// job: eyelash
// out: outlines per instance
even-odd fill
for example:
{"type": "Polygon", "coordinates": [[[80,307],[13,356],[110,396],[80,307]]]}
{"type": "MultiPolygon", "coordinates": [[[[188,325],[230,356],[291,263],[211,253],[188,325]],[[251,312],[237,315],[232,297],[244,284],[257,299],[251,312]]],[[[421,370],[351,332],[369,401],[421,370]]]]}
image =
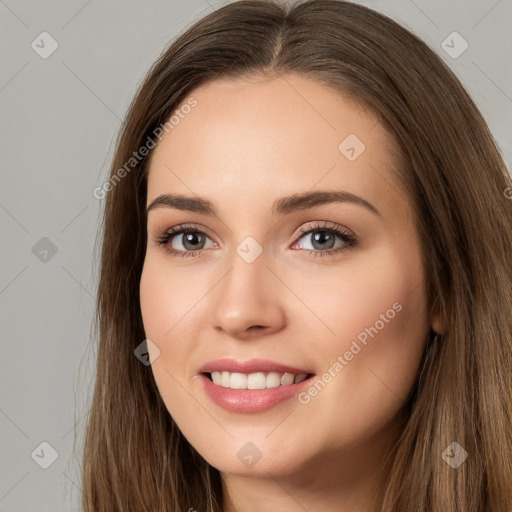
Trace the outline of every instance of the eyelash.
{"type": "MultiPolygon", "coordinates": [[[[332,235],[337,236],[343,240],[344,246],[324,251],[317,250],[301,249],[314,257],[333,256],[339,254],[348,248],[356,246],[358,242],[358,237],[331,223],[325,222],[319,222],[314,226],[300,229],[297,240],[299,240],[304,235],[318,231],[322,231],[332,235]]],[[[199,233],[207,237],[205,233],[199,230],[193,225],[180,225],[167,230],[154,240],[156,246],[161,247],[169,253],[175,256],[184,258],[200,256],[207,249],[203,249],[195,251],[183,251],[170,248],[169,243],[173,237],[180,234],[193,233],[199,233]]]]}

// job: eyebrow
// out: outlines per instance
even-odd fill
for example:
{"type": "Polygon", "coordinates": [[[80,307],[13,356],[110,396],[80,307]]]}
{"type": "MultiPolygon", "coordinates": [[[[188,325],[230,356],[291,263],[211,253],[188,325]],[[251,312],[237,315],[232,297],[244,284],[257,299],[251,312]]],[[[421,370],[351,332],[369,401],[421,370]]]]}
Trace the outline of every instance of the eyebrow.
{"type": "MultiPolygon", "coordinates": [[[[364,207],[376,215],[383,217],[379,210],[366,200],[359,196],[345,191],[317,191],[315,192],[308,192],[280,198],[273,203],[272,208],[272,215],[285,215],[296,211],[308,209],[320,205],[334,203],[338,202],[355,204],[364,207]]],[[[161,194],[153,200],[146,210],[146,215],[152,210],[164,207],[178,209],[218,217],[218,214],[212,202],[204,198],[187,196],[176,194],[161,194]]]]}

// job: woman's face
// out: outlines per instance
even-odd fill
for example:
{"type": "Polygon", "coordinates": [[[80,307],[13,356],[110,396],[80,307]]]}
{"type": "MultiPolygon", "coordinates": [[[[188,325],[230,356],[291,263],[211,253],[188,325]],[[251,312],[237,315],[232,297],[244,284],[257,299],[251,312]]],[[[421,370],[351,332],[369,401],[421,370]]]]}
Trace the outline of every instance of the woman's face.
{"type": "Polygon", "coordinates": [[[430,325],[435,326],[427,311],[425,278],[418,235],[414,225],[412,207],[393,174],[397,164],[390,151],[393,142],[375,118],[337,92],[309,79],[292,74],[273,80],[213,82],[194,91],[195,107],[184,109],[154,150],[148,178],[148,246],[140,284],[142,316],[151,356],[153,374],[168,411],[191,444],[211,464],[223,472],[244,475],[296,475],[314,471],[329,474],[344,461],[372,462],[384,445],[416,378],[430,325]],[[164,246],[157,243],[168,230],[185,226],[188,233],[174,233],[164,246]],[[166,194],[172,197],[152,203],[166,194]]]}

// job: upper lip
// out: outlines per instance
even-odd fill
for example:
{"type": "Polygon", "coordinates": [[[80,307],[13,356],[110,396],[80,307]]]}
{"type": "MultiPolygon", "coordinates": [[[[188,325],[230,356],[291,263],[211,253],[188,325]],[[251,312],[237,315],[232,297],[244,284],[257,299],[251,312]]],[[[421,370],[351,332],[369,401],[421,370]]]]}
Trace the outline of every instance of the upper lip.
{"type": "Polygon", "coordinates": [[[228,358],[218,359],[207,363],[199,369],[199,373],[210,373],[216,371],[227,371],[233,373],[243,373],[248,374],[260,372],[267,372],[290,373],[295,375],[304,374],[310,374],[314,373],[306,369],[301,369],[269,360],[261,359],[253,359],[245,361],[228,358]]]}

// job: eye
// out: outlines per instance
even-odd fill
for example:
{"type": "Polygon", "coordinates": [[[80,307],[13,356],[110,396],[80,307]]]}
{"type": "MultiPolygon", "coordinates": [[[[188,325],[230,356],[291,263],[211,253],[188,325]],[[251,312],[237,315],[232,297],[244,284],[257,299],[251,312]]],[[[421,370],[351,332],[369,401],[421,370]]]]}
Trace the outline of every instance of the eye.
{"type": "MultiPolygon", "coordinates": [[[[203,232],[199,230],[194,226],[181,225],[172,228],[164,233],[155,240],[157,246],[164,247],[168,253],[181,257],[194,257],[200,255],[205,248],[205,241],[210,238],[203,232]]],[[[213,242],[215,248],[218,245],[213,242]]]]}
{"type": "Polygon", "coordinates": [[[315,257],[319,256],[332,255],[340,253],[350,247],[357,245],[357,237],[346,229],[328,222],[319,222],[314,225],[303,228],[299,231],[300,238],[309,239],[309,243],[312,248],[302,248],[315,257]],[[336,238],[340,239],[341,243],[336,246],[336,238]]]}
{"type": "MultiPolygon", "coordinates": [[[[358,239],[355,235],[344,228],[328,222],[323,221],[300,229],[298,234],[299,238],[309,239],[312,249],[299,247],[315,257],[319,256],[334,255],[340,253],[350,247],[357,245],[358,239]],[[336,245],[336,238],[342,242],[336,245]]],[[[207,240],[210,240],[206,234],[193,225],[182,225],[171,228],[155,239],[155,245],[162,247],[170,254],[180,257],[196,257],[201,255],[203,251],[209,248],[205,246],[207,240]]],[[[213,241],[210,247],[218,247],[218,245],[213,241]]],[[[293,248],[297,246],[297,242],[291,247],[293,248]]]]}

